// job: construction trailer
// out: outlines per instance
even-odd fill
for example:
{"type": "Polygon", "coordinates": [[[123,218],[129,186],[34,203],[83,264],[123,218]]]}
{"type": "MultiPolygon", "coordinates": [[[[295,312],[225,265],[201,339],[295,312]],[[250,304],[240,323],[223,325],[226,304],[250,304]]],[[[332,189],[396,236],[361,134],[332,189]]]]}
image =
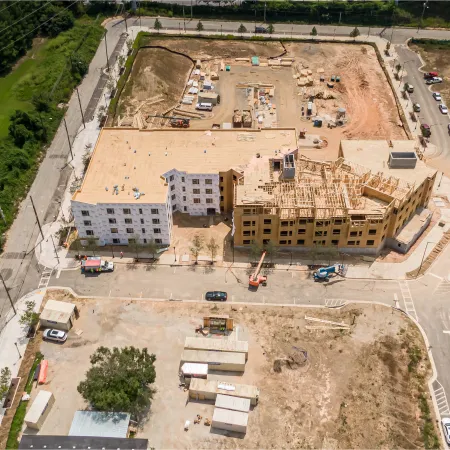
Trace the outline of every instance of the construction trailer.
{"type": "Polygon", "coordinates": [[[248,418],[249,414],[244,412],[236,411],[229,410],[220,408],[215,408],[213,415],[211,427],[239,433],[246,433],[247,429],[248,422],[248,418]]]}
{"type": "Polygon", "coordinates": [[[44,309],[40,315],[40,326],[46,328],[54,328],[60,330],[69,331],[73,326],[76,316],[76,306],[72,303],[53,300],[48,300],[45,305],[44,309]]]}
{"type": "Polygon", "coordinates": [[[220,103],[220,98],[218,94],[214,92],[199,92],[198,95],[198,103],[210,103],[214,106],[215,106],[220,103]]]}
{"type": "Polygon", "coordinates": [[[182,364],[187,363],[194,363],[207,364],[209,370],[218,370],[227,371],[244,372],[246,360],[244,353],[237,353],[212,351],[190,350],[184,350],[181,359],[182,364]]]}
{"type": "Polygon", "coordinates": [[[24,420],[27,426],[28,427],[33,429],[40,430],[44,422],[50,411],[52,406],[55,402],[55,399],[52,393],[53,392],[41,390],[37,395],[26,415],[24,420]]]}
{"type": "Polygon", "coordinates": [[[249,412],[251,404],[250,403],[250,399],[240,397],[236,397],[220,394],[218,394],[216,398],[215,404],[216,408],[229,409],[229,410],[245,412],[249,412]]]}
{"type": "Polygon", "coordinates": [[[208,364],[188,363],[184,363],[181,368],[181,373],[184,379],[184,382],[189,386],[192,378],[198,378],[207,379],[208,371],[208,364]]]}
{"type": "Polygon", "coordinates": [[[245,360],[249,359],[248,358],[248,342],[229,339],[216,339],[212,338],[190,337],[186,337],[185,342],[184,348],[187,350],[204,350],[209,351],[224,352],[241,353],[245,355],[245,360]]]}
{"type": "Polygon", "coordinates": [[[191,379],[191,383],[189,389],[189,398],[193,400],[203,400],[216,401],[217,395],[221,394],[224,395],[249,399],[252,406],[256,406],[259,400],[260,392],[257,386],[232,383],[215,380],[196,379],[191,379]]]}
{"type": "Polygon", "coordinates": [[[233,331],[234,327],[234,320],[227,315],[213,315],[209,316],[205,316],[203,319],[203,327],[208,328],[212,331],[233,331]]]}

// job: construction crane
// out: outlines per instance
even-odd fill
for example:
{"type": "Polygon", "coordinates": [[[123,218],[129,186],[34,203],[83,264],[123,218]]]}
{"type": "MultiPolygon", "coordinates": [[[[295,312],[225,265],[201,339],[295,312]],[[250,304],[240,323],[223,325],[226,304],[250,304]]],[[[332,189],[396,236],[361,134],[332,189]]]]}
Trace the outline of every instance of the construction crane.
{"type": "Polygon", "coordinates": [[[259,275],[264,259],[266,255],[266,251],[263,251],[259,262],[254,272],[250,275],[249,280],[249,286],[256,287],[257,287],[262,283],[266,282],[267,281],[267,277],[265,276],[259,275]]]}

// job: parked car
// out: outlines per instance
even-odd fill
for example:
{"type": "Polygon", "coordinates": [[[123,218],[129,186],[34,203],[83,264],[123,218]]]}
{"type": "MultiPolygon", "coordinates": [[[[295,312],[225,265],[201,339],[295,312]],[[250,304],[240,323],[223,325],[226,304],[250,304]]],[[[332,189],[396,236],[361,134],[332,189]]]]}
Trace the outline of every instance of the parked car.
{"type": "Polygon", "coordinates": [[[448,109],[446,105],[444,104],[439,104],[439,108],[442,114],[448,114],[448,109]]]}
{"type": "Polygon", "coordinates": [[[414,103],[413,106],[413,111],[416,112],[420,112],[421,110],[420,104],[418,103],[414,103]]]}
{"type": "Polygon", "coordinates": [[[450,122],[448,125],[448,132],[450,135],[450,122]]]}
{"type": "Polygon", "coordinates": [[[428,73],[424,73],[424,79],[428,79],[436,77],[438,77],[438,72],[426,72],[428,73]]]}
{"type": "Polygon", "coordinates": [[[414,91],[414,86],[412,84],[406,83],[405,88],[408,93],[413,93],[414,91]]]}
{"type": "Polygon", "coordinates": [[[198,110],[207,111],[211,111],[213,110],[213,106],[212,103],[197,103],[196,105],[196,109],[198,110]]]}
{"type": "Polygon", "coordinates": [[[226,292],[218,291],[210,291],[205,294],[205,300],[210,301],[226,301],[227,299],[227,294],[226,292]]]}
{"type": "Polygon", "coordinates": [[[450,418],[442,418],[441,421],[446,441],[449,446],[450,444],[450,418]]]}
{"type": "Polygon", "coordinates": [[[441,98],[441,94],[439,92],[435,92],[432,94],[433,98],[437,101],[441,101],[442,100],[441,98]]]}
{"type": "Polygon", "coordinates": [[[67,339],[67,333],[63,331],[55,329],[46,329],[43,334],[44,341],[45,340],[49,340],[62,343],[66,341],[67,339]]]}
{"type": "Polygon", "coordinates": [[[268,33],[268,32],[267,28],[259,26],[256,26],[255,29],[255,33],[264,34],[268,33]]]}
{"type": "Polygon", "coordinates": [[[443,81],[442,78],[438,77],[434,77],[426,80],[426,84],[432,84],[441,83],[443,81]]]}

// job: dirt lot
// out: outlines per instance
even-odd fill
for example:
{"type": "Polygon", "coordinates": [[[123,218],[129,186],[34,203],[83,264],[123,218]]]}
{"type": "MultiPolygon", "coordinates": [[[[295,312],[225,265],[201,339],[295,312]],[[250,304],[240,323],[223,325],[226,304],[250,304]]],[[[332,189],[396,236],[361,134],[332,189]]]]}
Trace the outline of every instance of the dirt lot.
{"type": "MultiPolygon", "coordinates": [[[[148,347],[156,355],[157,391],[148,420],[137,435],[148,438],[150,447],[159,448],[410,448],[423,447],[421,428],[423,424],[418,395],[423,388],[423,401],[430,403],[429,395],[424,386],[430,370],[425,348],[419,333],[402,314],[381,306],[367,305],[336,310],[244,306],[135,301],[122,301],[107,298],[76,301],[81,315],[64,346],[43,342],[41,349],[49,363],[48,382],[41,388],[53,391],[56,401],[40,433],[45,434],[67,434],[75,410],[86,407],[76,389],[89,366],[89,356],[99,345],[148,347]],[[182,431],[185,420],[193,420],[196,414],[211,418],[213,405],[206,402],[188,401],[187,393],[178,387],[178,367],[185,337],[194,335],[194,327],[201,323],[201,317],[209,313],[225,313],[234,316],[240,335],[249,339],[249,357],[244,375],[239,376],[228,373],[210,373],[210,378],[256,385],[261,390],[260,402],[250,413],[246,437],[229,435],[202,425],[191,426],[188,432],[182,431]],[[350,324],[350,330],[306,330],[305,314],[315,317],[350,324]],[[299,349],[307,352],[307,362],[299,361],[299,349]]],[[[52,298],[61,298],[62,294],[55,291],[48,294],[52,298]]],[[[431,422],[429,434],[435,433],[431,422]]]]}
{"type": "Polygon", "coordinates": [[[433,87],[433,91],[440,91],[446,105],[450,104],[450,45],[441,43],[435,44],[430,44],[410,44],[411,50],[418,52],[426,63],[422,70],[427,71],[437,71],[440,77],[444,78],[443,83],[433,87]]]}

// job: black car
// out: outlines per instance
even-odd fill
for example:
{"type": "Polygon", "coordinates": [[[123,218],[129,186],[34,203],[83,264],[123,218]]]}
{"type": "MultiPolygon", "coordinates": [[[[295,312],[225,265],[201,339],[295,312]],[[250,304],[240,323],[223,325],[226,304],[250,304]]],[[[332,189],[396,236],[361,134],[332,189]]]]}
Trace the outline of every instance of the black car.
{"type": "Polygon", "coordinates": [[[256,26],[255,29],[255,33],[264,34],[268,33],[268,32],[267,28],[259,26],[260,27],[256,26]]]}
{"type": "Polygon", "coordinates": [[[227,299],[227,294],[226,292],[218,291],[210,291],[205,294],[205,300],[210,301],[226,301],[227,299]]]}

